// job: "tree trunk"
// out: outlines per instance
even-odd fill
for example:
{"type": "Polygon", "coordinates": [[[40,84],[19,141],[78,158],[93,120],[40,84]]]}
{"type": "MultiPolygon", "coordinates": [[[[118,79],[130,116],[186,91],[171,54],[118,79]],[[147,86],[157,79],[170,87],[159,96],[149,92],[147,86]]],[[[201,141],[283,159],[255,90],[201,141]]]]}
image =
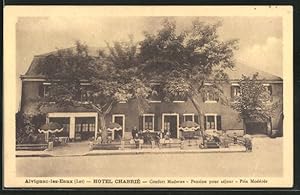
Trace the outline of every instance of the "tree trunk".
{"type": "Polygon", "coordinates": [[[200,127],[200,129],[202,137],[203,137],[204,133],[204,129],[203,125],[205,121],[204,120],[202,116],[202,112],[199,104],[194,96],[190,95],[191,96],[188,96],[191,101],[193,104],[198,113],[198,118],[199,116],[198,120],[200,127]]]}
{"type": "Polygon", "coordinates": [[[101,128],[99,128],[101,131],[102,143],[107,143],[108,139],[106,138],[108,138],[108,134],[106,125],[105,118],[106,115],[101,113],[98,113],[99,123],[99,127],[101,128]]]}

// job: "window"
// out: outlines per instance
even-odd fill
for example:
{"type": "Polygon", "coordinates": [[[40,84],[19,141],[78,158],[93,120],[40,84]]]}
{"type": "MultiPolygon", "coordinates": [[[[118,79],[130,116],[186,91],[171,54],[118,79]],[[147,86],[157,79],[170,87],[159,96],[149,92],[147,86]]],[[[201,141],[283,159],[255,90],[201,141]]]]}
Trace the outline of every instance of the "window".
{"type": "Polygon", "coordinates": [[[83,103],[87,103],[89,100],[89,96],[88,91],[90,88],[91,84],[89,83],[80,83],[81,86],[80,89],[81,87],[80,91],[80,95],[79,99],[80,97],[79,101],[81,101],[83,103]]]}
{"type": "Polygon", "coordinates": [[[86,92],[84,91],[82,92],[81,93],[81,102],[87,102],[88,100],[88,98],[86,97],[88,97],[86,92]]]}
{"type": "Polygon", "coordinates": [[[209,129],[215,129],[215,117],[213,116],[207,116],[206,119],[206,128],[209,129]]]}
{"type": "Polygon", "coordinates": [[[81,124],[77,124],[79,123],[75,124],[75,132],[81,132],[81,124]]]}
{"type": "Polygon", "coordinates": [[[50,95],[50,89],[51,83],[43,83],[40,85],[39,92],[39,96],[42,97],[49,97],[50,95]]]}
{"type": "Polygon", "coordinates": [[[89,125],[87,123],[83,123],[82,126],[82,130],[83,132],[87,132],[89,129],[89,125]]]}
{"type": "Polygon", "coordinates": [[[173,103],[183,103],[187,101],[187,97],[183,97],[177,96],[175,97],[174,98],[173,103]]]}
{"type": "Polygon", "coordinates": [[[95,131],[95,123],[89,123],[89,130],[93,132],[95,131]]]}
{"type": "Polygon", "coordinates": [[[150,93],[148,100],[149,98],[150,102],[155,103],[160,103],[162,98],[161,99],[161,95],[162,93],[160,84],[156,83],[154,84],[153,84],[151,88],[152,88],[151,95],[150,93]]]}
{"type": "Polygon", "coordinates": [[[216,114],[206,114],[204,118],[205,118],[205,129],[208,130],[221,130],[221,116],[216,114]]]}
{"type": "Polygon", "coordinates": [[[147,130],[152,131],[154,130],[154,114],[144,114],[143,117],[143,124],[144,124],[143,126],[143,130],[147,130]]]}
{"type": "Polygon", "coordinates": [[[204,102],[207,103],[214,103],[218,102],[219,99],[213,88],[211,83],[206,83],[204,84],[206,89],[204,96],[204,102]]]}
{"type": "Polygon", "coordinates": [[[268,93],[271,95],[272,95],[272,86],[269,84],[263,84],[263,85],[268,93]]]}
{"type": "Polygon", "coordinates": [[[240,86],[238,84],[236,85],[233,84],[231,87],[231,98],[234,98],[240,96],[240,86]]]}
{"type": "Polygon", "coordinates": [[[186,121],[193,121],[194,123],[194,114],[183,114],[184,119],[184,123],[186,121]]]}
{"type": "Polygon", "coordinates": [[[218,100],[218,98],[216,94],[215,94],[211,91],[207,91],[205,94],[205,99],[204,97],[205,103],[216,103],[218,100]]]}
{"type": "MultiPolygon", "coordinates": [[[[76,117],[75,122],[75,132],[80,133],[78,132],[86,133],[91,132],[95,132],[95,118],[93,117],[76,117]]],[[[93,135],[92,133],[91,135],[93,135]]]]}

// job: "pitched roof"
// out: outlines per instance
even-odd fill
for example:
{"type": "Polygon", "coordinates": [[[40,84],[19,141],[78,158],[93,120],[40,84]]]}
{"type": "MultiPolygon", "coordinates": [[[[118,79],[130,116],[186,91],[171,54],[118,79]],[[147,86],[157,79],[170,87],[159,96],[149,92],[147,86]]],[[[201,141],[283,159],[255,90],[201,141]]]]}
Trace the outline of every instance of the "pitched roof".
{"type": "MultiPolygon", "coordinates": [[[[45,76],[40,72],[40,68],[39,67],[43,64],[46,57],[51,55],[55,55],[58,51],[57,49],[56,51],[49,52],[44,54],[36,55],[34,57],[26,73],[25,72],[25,76],[36,77],[40,77],[45,76]]],[[[94,57],[98,56],[99,52],[99,50],[103,50],[103,48],[95,47],[88,47],[88,51],[90,56],[94,56],[94,57]]],[[[70,50],[75,53],[76,47],[72,47],[70,48],[60,49],[59,51],[70,50]]]]}
{"type": "MultiPolygon", "coordinates": [[[[282,78],[279,77],[272,74],[255,68],[244,63],[237,62],[235,68],[226,70],[227,73],[231,81],[232,80],[238,80],[242,78],[242,75],[250,76],[256,73],[257,71],[259,74],[259,78],[263,80],[274,81],[282,81],[282,78]]],[[[34,56],[34,57],[30,66],[25,74],[25,76],[32,77],[43,77],[42,73],[40,72],[38,67],[42,64],[43,64],[46,57],[54,54],[58,52],[56,51],[55,51],[43,54],[34,56]]],[[[94,56],[98,56],[99,50],[105,50],[104,48],[94,47],[88,47],[89,55],[94,56]]],[[[70,49],[75,52],[76,47],[72,47],[70,48],[62,49],[60,50],[65,50],[70,49]]]]}
{"type": "Polygon", "coordinates": [[[251,76],[256,73],[259,73],[259,77],[258,78],[262,80],[275,81],[282,81],[282,78],[279,77],[272,74],[255,68],[251,66],[247,65],[243,63],[237,62],[235,65],[235,67],[226,71],[231,81],[232,80],[238,80],[242,78],[242,75],[249,76],[251,76]]]}

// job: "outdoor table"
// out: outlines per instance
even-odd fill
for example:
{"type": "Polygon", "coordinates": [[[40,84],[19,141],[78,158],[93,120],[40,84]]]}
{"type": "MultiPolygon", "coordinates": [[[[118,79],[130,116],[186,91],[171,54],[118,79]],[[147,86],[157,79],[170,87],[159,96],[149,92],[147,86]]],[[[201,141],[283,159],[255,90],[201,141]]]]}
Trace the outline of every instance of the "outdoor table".
{"type": "Polygon", "coordinates": [[[63,145],[67,144],[67,143],[69,139],[68,137],[60,137],[59,136],[58,141],[63,145]]]}

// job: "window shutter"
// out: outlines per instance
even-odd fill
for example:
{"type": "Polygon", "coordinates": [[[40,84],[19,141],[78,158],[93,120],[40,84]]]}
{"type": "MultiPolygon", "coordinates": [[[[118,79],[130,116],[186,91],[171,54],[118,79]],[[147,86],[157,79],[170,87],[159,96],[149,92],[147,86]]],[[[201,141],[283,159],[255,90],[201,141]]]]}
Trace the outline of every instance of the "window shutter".
{"type": "Polygon", "coordinates": [[[154,118],[154,130],[157,131],[158,131],[158,117],[155,113],[154,118]]]}
{"type": "Polygon", "coordinates": [[[201,98],[203,98],[203,102],[205,102],[207,99],[207,95],[206,91],[204,95],[203,93],[203,97],[201,98]]]}
{"type": "Polygon", "coordinates": [[[42,83],[39,85],[39,91],[38,92],[40,97],[43,97],[44,95],[44,87],[42,83]]]}
{"type": "Polygon", "coordinates": [[[222,130],[221,123],[221,117],[219,114],[217,117],[217,130],[222,130]]]}
{"type": "Polygon", "coordinates": [[[272,86],[270,86],[272,85],[268,86],[268,89],[270,93],[271,96],[272,94],[272,86]]]}
{"type": "Polygon", "coordinates": [[[143,117],[141,114],[139,117],[139,130],[143,130],[143,117]]]}
{"type": "Polygon", "coordinates": [[[184,121],[184,116],[183,115],[179,115],[179,125],[181,125],[184,121]]]}
{"type": "Polygon", "coordinates": [[[204,116],[204,129],[206,130],[207,129],[206,122],[206,116],[204,116]]]}
{"type": "Polygon", "coordinates": [[[199,120],[198,115],[194,115],[194,121],[198,124],[199,124],[199,120]]]}
{"type": "Polygon", "coordinates": [[[231,86],[231,98],[234,98],[234,88],[235,87],[231,86]]]}

